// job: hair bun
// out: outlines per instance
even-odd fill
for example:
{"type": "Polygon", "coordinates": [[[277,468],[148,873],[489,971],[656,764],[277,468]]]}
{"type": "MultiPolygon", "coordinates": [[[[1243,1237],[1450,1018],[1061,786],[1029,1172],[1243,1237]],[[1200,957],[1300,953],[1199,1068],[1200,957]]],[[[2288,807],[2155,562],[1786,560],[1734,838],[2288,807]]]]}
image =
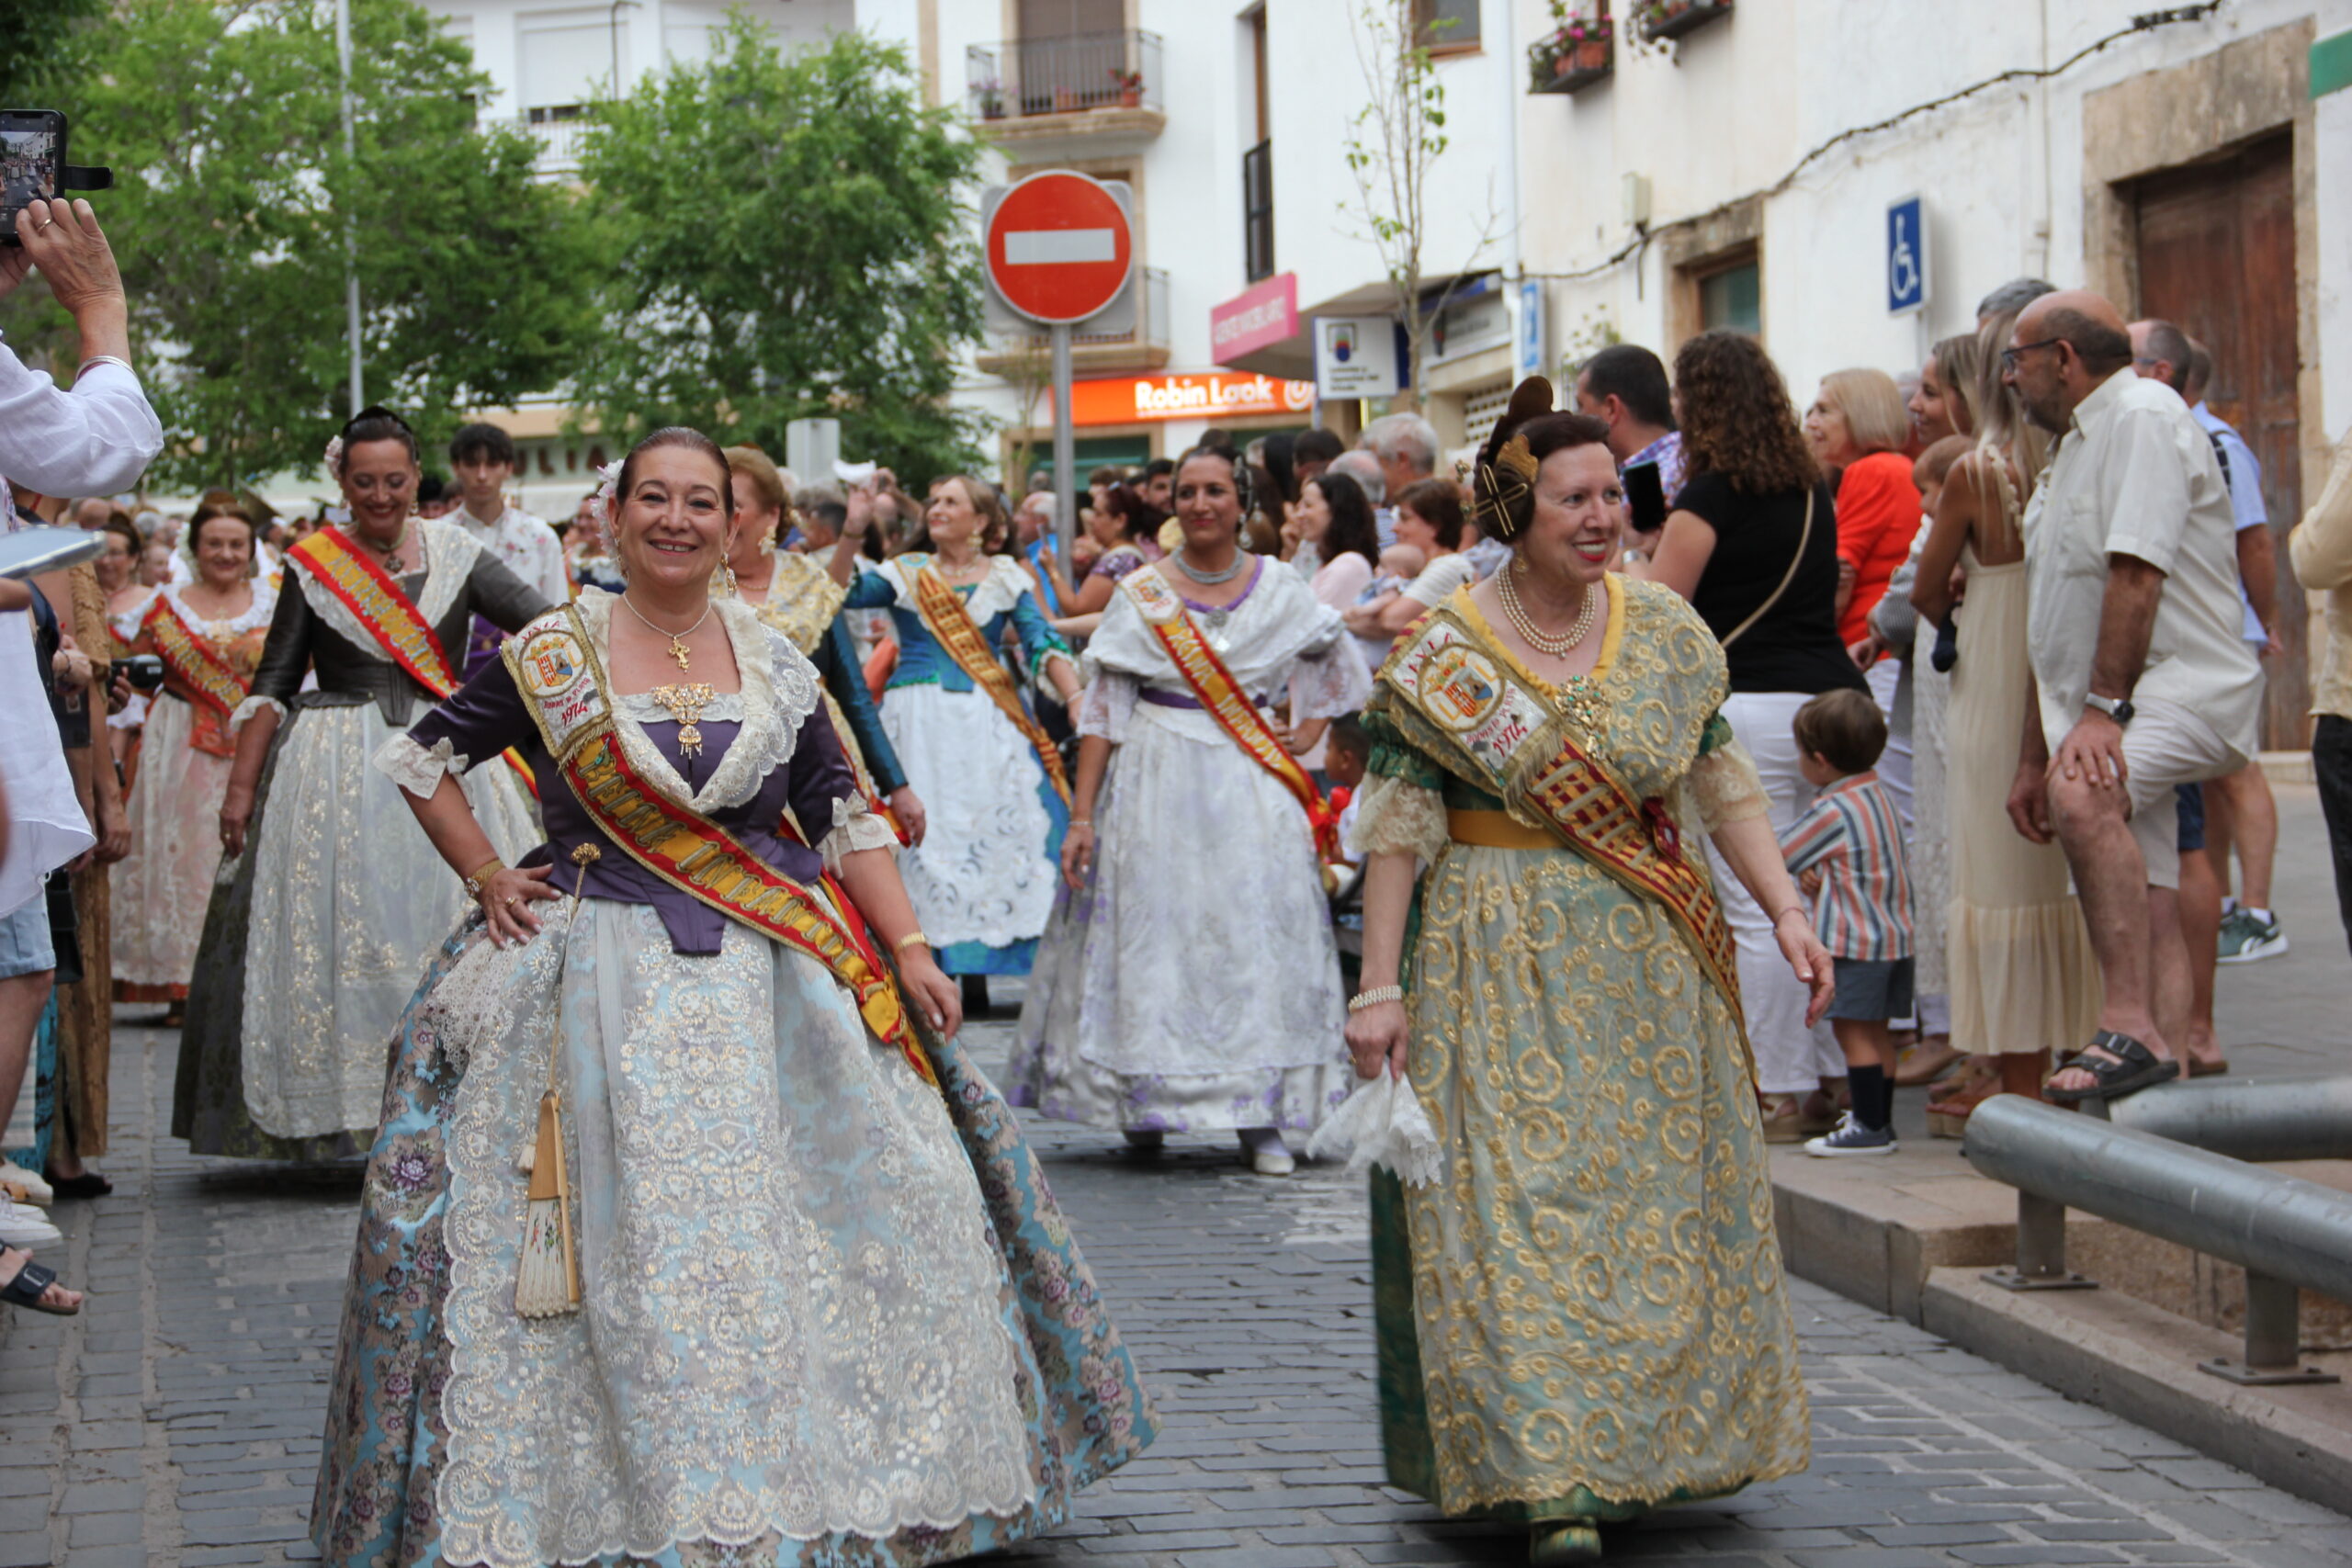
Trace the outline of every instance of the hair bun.
{"type": "Polygon", "coordinates": [[[1521,533],[1532,517],[1534,500],[1533,487],[1539,465],[1518,430],[1530,421],[1554,412],[1554,389],[1548,379],[1539,375],[1524,378],[1514,390],[1504,413],[1499,417],[1478,458],[1475,486],[1475,517],[1482,534],[1507,542],[1521,533]]]}

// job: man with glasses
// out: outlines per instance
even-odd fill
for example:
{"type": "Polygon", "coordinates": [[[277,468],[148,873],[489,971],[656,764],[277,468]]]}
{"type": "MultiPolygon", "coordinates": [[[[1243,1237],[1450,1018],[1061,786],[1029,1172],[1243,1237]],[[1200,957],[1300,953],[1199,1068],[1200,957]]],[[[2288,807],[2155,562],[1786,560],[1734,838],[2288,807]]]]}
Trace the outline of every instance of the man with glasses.
{"type": "Polygon", "coordinates": [[[2030,657],[2038,698],[2025,732],[2008,809],[2020,832],[2038,843],[2056,839],[2068,857],[2106,986],[2099,1030],[2075,1062],[2052,1077],[2047,1093],[2058,1102],[2116,1099],[2178,1076],[2171,1039],[2180,1033],[2189,1008],[2188,953],[2179,925],[2177,785],[2221,776],[2245,765],[2256,751],[2261,671],[2240,633],[2233,508],[2211,446],[2172,387],[2134,375],[2132,344],[2119,312],[2098,294],[2072,290],[2039,298],[2019,315],[2001,367],[2036,423],[2061,438],[2025,517],[2030,657]]]}

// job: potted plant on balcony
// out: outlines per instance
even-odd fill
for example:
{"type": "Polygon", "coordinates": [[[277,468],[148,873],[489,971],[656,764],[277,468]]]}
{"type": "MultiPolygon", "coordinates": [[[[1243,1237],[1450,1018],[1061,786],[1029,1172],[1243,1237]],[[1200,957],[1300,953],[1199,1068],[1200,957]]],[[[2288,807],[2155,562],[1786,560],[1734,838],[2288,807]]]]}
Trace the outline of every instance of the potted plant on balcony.
{"type": "Polygon", "coordinates": [[[1604,0],[1598,6],[1571,5],[1570,0],[1552,0],[1555,28],[1530,49],[1532,91],[1541,93],[1573,93],[1609,75],[1613,68],[1613,26],[1604,0]]]}
{"type": "Polygon", "coordinates": [[[1110,73],[1117,88],[1119,107],[1128,108],[1140,107],[1143,81],[1142,72],[1114,67],[1110,73]]]}
{"type": "Polygon", "coordinates": [[[1004,115],[1004,100],[1001,84],[993,77],[973,84],[972,92],[982,118],[989,120],[1001,119],[1004,115]]]}
{"type": "Polygon", "coordinates": [[[1730,13],[1734,0],[1638,0],[1635,17],[1643,38],[1649,42],[1660,42],[1679,37],[1730,13]]]}

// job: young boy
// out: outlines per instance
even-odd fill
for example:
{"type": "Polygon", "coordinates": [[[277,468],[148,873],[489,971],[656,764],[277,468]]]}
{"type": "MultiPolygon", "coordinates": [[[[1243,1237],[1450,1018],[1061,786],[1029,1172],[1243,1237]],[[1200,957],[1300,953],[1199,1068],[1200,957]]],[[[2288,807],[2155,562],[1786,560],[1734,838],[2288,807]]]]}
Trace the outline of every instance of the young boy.
{"type": "MultiPolygon", "coordinates": [[[[506,487],[517,469],[517,453],[511,437],[501,426],[471,423],[459,428],[450,443],[449,456],[460,500],[447,516],[492,551],[515,575],[545,595],[551,605],[568,603],[571,592],[560,538],[544,521],[507,503],[506,487]]],[[[477,617],[468,652],[465,673],[469,677],[497,657],[505,634],[477,617]]]]}
{"type": "Polygon", "coordinates": [[[1913,1007],[1911,893],[1902,824],[1894,802],[1873,771],[1887,740],[1887,725],[1871,697],[1861,690],[1839,689],[1815,698],[1799,710],[1792,724],[1803,775],[1822,792],[1781,839],[1786,867],[1814,898],[1815,926],[1836,963],[1836,993],[1827,1015],[1849,1068],[1852,1106],[1837,1129],[1804,1145],[1815,1156],[1884,1155],[1896,1149],[1891,1118],[1895,1055],[1888,1021],[1909,1014],[1913,1007]]]}

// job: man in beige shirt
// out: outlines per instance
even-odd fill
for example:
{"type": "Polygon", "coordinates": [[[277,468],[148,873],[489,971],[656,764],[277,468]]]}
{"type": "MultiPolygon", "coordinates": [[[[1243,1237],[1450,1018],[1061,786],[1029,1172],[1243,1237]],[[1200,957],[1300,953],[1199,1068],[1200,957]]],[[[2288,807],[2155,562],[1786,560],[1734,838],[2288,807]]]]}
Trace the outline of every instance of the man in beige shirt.
{"type": "Polygon", "coordinates": [[[2289,537],[2289,551],[2297,581],[2306,589],[2328,593],[2324,665],[2311,710],[2315,716],[2312,744],[2313,767],[2332,849],[2340,911],[2348,940],[2352,942],[2352,429],[2348,429],[2336,447],[2325,488],[2289,537]]]}
{"type": "Polygon", "coordinates": [[[2076,1064],[2052,1076],[2047,1092],[2059,1102],[2120,1098],[2179,1074],[2168,1036],[2179,1034],[2189,1007],[2188,953],[2179,925],[2177,785],[2220,776],[2245,765],[2256,752],[2262,675],[2242,637],[2232,503],[2209,441],[2171,387],[2133,375],[2131,342],[2120,314],[2100,296],[2076,290],[2042,297],[2019,315],[2003,369],[2036,422],[2062,438],[2023,522],[2030,596],[2028,642],[2038,703],[2029,715],[2009,813],[2029,840],[2060,842],[2071,865],[2106,988],[2099,1030],[2076,1064]]]}

